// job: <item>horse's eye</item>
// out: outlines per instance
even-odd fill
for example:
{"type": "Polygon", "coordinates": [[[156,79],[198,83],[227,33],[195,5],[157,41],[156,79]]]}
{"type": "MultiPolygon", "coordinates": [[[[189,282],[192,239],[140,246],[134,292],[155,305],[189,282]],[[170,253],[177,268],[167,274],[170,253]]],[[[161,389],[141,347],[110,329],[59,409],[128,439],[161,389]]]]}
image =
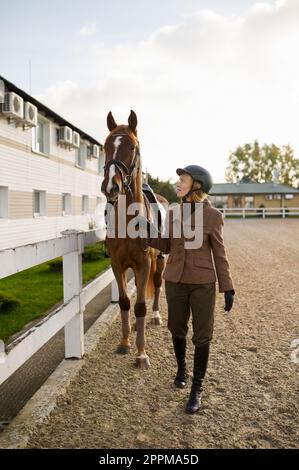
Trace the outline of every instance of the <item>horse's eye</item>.
{"type": "Polygon", "coordinates": [[[135,148],[135,146],[133,145],[131,145],[131,150],[134,150],[135,148]]]}

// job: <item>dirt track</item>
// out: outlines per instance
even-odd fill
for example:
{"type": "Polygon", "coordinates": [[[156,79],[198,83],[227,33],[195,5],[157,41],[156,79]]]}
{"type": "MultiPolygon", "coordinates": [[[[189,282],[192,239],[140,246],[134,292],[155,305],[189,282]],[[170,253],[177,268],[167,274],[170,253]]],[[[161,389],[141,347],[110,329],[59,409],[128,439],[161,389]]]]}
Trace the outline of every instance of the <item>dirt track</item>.
{"type": "MultiPolygon", "coordinates": [[[[175,367],[170,338],[166,325],[166,303],[163,291],[161,312],[165,321],[163,327],[153,327],[149,325],[147,330],[148,350],[152,366],[148,371],[139,371],[133,368],[134,351],[128,356],[119,356],[114,353],[120,333],[120,325],[118,321],[113,325],[109,334],[99,345],[95,353],[91,355],[77,379],[50,418],[30,440],[29,447],[40,448],[292,448],[299,448],[299,363],[290,361],[291,342],[299,336],[299,219],[282,220],[228,220],[225,225],[225,238],[236,289],[236,298],[233,310],[229,315],[223,313],[223,294],[218,294],[217,298],[215,330],[201,412],[193,416],[185,415],[184,408],[187,391],[175,390],[172,385],[175,367]]],[[[188,363],[191,372],[193,346],[189,343],[188,363]]]]}

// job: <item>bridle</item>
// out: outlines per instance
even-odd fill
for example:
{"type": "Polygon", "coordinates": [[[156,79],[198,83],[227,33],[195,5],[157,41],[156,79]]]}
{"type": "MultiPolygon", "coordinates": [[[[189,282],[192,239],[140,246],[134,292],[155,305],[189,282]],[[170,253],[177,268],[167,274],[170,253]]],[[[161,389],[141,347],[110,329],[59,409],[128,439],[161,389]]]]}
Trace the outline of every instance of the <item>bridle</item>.
{"type": "MultiPolygon", "coordinates": [[[[121,176],[122,183],[125,193],[130,193],[133,197],[132,187],[131,189],[132,180],[132,176],[136,166],[138,159],[140,156],[140,149],[138,139],[137,141],[137,145],[135,148],[135,153],[133,157],[132,161],[129,167],[121,160],[112,159],[105,163],[104,168],[104,173],[114,164],[119,171],[121,176]]],[[[130,137],[128,134],[113,134],[113,137],[124,136],[130,137]]]]}

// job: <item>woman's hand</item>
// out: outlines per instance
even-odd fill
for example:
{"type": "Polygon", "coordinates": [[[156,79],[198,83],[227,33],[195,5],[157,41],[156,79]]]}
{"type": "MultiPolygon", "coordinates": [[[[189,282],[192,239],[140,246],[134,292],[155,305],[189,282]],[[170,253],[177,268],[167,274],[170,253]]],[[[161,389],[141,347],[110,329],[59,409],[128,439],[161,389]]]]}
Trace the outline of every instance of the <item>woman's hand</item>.
{"type": "Polygon", "coordinates": [[[235,292],[234,290],[228,290],[227,292],[226,290],[224,294],[225,302],[224,310],[228,312],[232,309],[234,300],[234,296],[235,292]]]}

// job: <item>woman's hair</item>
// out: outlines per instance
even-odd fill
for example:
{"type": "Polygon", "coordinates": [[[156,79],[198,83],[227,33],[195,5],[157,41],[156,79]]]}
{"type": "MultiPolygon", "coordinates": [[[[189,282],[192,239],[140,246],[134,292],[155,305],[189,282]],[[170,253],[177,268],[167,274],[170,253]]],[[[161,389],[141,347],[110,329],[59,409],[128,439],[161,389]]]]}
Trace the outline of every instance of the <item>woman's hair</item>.
{"type": "Polygon", "coordinates": [[[196,202],[194,203],[202,202],[207,198],[208,194],[203,191],[201,183],[194,181],[194,182],[191,189],[199,189],[196,191],[192,192],[190,196],[187,197],[190,198],[191,202],[196,202]]]}

